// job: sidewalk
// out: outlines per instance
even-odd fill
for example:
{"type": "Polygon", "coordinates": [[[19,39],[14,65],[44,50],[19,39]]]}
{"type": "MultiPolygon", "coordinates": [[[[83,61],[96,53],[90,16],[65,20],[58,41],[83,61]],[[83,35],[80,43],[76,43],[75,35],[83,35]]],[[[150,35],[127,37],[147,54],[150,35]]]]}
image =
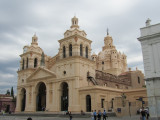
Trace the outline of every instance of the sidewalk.
{"type": "MultiPolygon", "coordinates": [[[[0,119],[1,120],[28,120],[26,119],[30,116],[2,116],[1,114],[0,119]]],[[[106,120],[139,120],[140,116],[138,115],[134,116],[129,117],[131,116],[121,117],[122,118],[118,117],[110,117],[106,120]]],[[[34,116],[33,118],[32,116],[32,120],[69,120],[69,116],[68,118],[56,117],[38,117],[34,116]]],[[[74,118],[71,120],[91,120],[91,118],[74,118]]]]}

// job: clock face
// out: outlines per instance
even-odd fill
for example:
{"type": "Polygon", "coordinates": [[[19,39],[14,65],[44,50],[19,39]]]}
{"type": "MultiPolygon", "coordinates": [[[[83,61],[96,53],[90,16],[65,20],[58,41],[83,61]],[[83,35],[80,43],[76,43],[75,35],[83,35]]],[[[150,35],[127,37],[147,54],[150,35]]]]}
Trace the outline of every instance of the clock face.
{"type": "Polygon", "coordinates": [[[27,48],[26,46],[23,50],[23,53],[26,53],[27,52],[27,48]]]}

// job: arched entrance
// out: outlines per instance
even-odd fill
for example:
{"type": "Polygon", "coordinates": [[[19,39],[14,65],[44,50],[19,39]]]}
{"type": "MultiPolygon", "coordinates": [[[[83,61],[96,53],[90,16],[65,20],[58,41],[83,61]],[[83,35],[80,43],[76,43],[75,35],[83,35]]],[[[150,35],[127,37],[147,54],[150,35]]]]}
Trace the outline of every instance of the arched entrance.
{"type": "Polygon", "coordinates": [[[21,91],[21,111],[24,111],[25,110],[26,100],[26,90],[23,88],[21,91]]]}
{"type": "Polygon", "coordinates": [[[37,111],[45,111],[46,105],[46,85],[42,82],[40,83],[39,84],[37,90],[38,90],[37,95],[36,104],[37,102],[37,109],[36,107],[37,111]]]}
{"type": "Polygon", "coordinates": [[[68,111],[68,104],[69,106],[68,102],[69,104],[68,91],[68,84],[65,82],[61,84],[61,93],[62,91],[61,96],[61,111],[68,111]]]}
{"type": "Polygon", "coordinates": [[[88,95],[86,97],[86,112],[91,112],[91,97],[92,96],[88,95]]]}

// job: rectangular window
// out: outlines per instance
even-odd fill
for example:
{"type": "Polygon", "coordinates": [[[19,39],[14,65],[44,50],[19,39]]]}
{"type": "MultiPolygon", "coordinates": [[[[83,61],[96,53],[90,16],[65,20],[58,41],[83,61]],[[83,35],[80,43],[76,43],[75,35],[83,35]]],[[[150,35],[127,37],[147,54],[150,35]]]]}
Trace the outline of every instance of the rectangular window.
{"type": "Polygon", "coordinates": [[[101,99],[101,108],[104,108],[104,99],[101,99]]]}

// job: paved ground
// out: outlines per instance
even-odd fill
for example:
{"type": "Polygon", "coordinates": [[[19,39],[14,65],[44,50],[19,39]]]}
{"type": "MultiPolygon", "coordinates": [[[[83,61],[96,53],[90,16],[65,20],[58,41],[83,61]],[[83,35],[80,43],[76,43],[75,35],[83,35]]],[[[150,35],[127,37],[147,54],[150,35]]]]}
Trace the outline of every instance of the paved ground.
{"type": "MultiPolygon", "coordinates": [[[[0,120],[27,120],[28,117],[20,116],[4,116],[0,115],[0,120]]],[[[119,118],[121,117],[110,117],[106,120],[139,120],[140,117],[138,115],[136,116],[131,116],[130,118],[130,116],[119,118]]],[[[69,120],[69,118],[57,117],[32,117],[32,120],[69,120]]],[[[74,118],[71,120],[91,120],[91,118],[74,118]]]]}

